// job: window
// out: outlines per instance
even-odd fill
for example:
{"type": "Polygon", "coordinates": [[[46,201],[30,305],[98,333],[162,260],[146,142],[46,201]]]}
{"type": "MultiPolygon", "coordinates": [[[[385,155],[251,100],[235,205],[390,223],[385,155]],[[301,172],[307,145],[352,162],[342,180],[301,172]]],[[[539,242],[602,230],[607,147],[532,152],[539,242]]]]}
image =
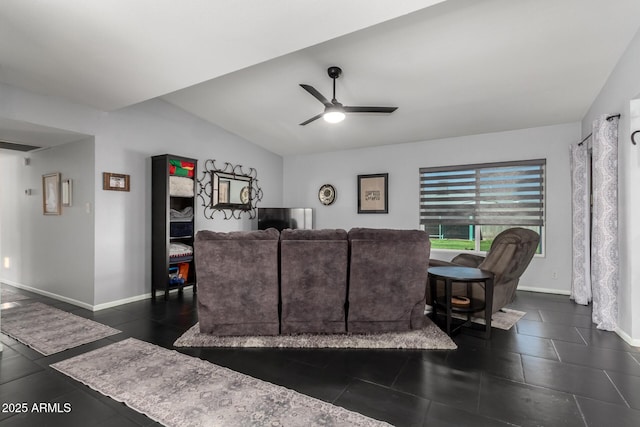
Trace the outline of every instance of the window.
{"type": "MultiPolygon", "coordinates": [[[[542,159],[482,164],[424,168],[420,168],[420,226],[430,234],[433,249],[442,249],[487,251],[496,235],[505,229],[518,226],[532,229],[542,235],[545,214],[544,205],[544,176],[546,161],[542,159]]],[[[542,253],[542,246],[538,246],[537,253],[542,253]]]]}

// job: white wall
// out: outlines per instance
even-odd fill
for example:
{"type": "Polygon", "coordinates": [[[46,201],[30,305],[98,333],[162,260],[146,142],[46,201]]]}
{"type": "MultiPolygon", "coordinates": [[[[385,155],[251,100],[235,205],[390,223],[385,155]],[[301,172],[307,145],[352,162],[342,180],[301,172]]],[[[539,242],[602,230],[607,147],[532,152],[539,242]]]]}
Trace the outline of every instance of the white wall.
{"type": "MultiPolygon", "coordinates": [[[[167,153],[196,158],[199,162],[199,168],[203,168],[206,159],[216,159],[218,165],[228,162],[257,169],[258,182],[264,193],[261,206],[276,205],[282,203],[282,158],[224,130],[195,117],[165,102],[157,100],[144,103],[109,114],[96,138],[96,173],[110,172],[131,174],[131,192],[127,193],[107,191],[102,191],[101,179],[97,181],[96,196],[96,242],[102,242],[96,249],[96,304],[117,300],[127,296],[143,294],[150,291],[150,265],[151,243],[150,233],[151,213],[151,165],[150,156],[167,153]]],[[[219,212],[212,221],[204,218],[203,209],[199,201],[196,219],[196,229],[209,229],[221,231],[251,229],[252,223],[245,214],[241,220],[224,220],[219,212]]]]}
{"type": "Polygon", "coordinates": [[[94,142],[90,139],[62,145],[34,152],[0,156],[0,169],[3,185],[0,226],[2,239],[1,258],[10,257],[10,268],[2,267],[2,278],[8,283],[27,284],[44,292],[63,297],[68,300],[91,306],[94,299],[94,234],[94,217],[83,209],[85,203],[94,203],[94,142]],[[59,171],[62,179],[71,179],[73,183],[73,206],[62,208],[62,215],[43,215],[42,175],[59,171]],[[30,158],[30,165],[24,165],[24,157],[30,158]],[[26,189],[31,189],[31,195],[24,194],[26,189]]]}
{"type": "MultiPolygon", "coordinates": [[[[544,257],[535,257],[521,281],[520,287],[559,293],[569,293],[571,270],[571,222],[569,156],[569,145],[580,140],[580,124],[575,123],[505,132],[444,139],[372,148],[307,155],[287,156],[284,160],[284,205],[290,207],[314,207],[315,228],[385,227],[414,229],[419,227],[419,168],[423,167],[542,158],[547,158],[546,215],[546,253],[544,257]],[[357,214],[357,174],[389,173],[389,214],[357,214]],[[326,183],[335,185],[338,199],[332,206],[321,206],[317,196],[320,186],[326,183]],[[554,271],[558,278],[552,278],[554,271]]],[[[449,259],[455,254],[444,251],[433,251],[432,258],[449,259]]]]}
{"type": "MultiPolygon", "coordinates": [[[[0,117],[93,135],[95,140],[93,179],[94,200],[90,207],[96,223],[90,235],[75,235],[74,239],[94,240],[94,269],[93,284],[85,284],[89,288],[93,287],[91,305],[101,308],[115,302],[131,299],[150,292],[150,203],[151,197],[150,168],[150,156],[168,153],[198,158],[200,167],[209,158],[257,169],[259,183],[265,193],[261,206],[277,206],[282,204],[282,158],[216,126],[212,125],[160,100],[154,100],[113,112],[103,112],[59,99],[39,95],[0,83],[0,117]],[[102,191],[102,172],[130,174],[131,192],[102,191]]],[[[196,220],[197,229],[234,230],[251,228],[251,220],[223,220],[217,215],[214,220],[206,220],[199,209],[196,220]]],[[[13,280],[26,286],[45,286],[40,283],[31,282],[29,277],[23,275],[13,280]]],[[[24,251],[22,258],[33,256],[38,249],[31,243],[24,251]]],[[[3,233],[3,250],[6,245],[3,233]]]]}
{"type": "Polygon", "coordinates": [[[618,297],[619,309],[619,333],[635,345],[640,345],[640,312],[637,308],[640,304],[640,223],[638,222],[640,209],[640,193],[637,186],[640,181],[640,145],[633,146],[630,140],[631,132],[640,129],[640,109],[634,99],[640,98],[640,31],[634,38],[581,123],[584,137],[592,132],[592,123],[596,117],[605,114],[621,114],[619,125],[619,220],[620,276],[618,297]]]}

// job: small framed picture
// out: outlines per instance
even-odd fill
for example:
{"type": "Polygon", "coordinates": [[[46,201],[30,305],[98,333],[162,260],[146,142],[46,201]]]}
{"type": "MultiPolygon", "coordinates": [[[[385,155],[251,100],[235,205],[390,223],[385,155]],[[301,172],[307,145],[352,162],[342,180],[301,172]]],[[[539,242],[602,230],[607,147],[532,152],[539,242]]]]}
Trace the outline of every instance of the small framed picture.
{"type": "Polygon", "coordinates": [[[130,175],[112,173],[104,172],[103,175],[103,190],[124,191],[130,191],[130,175]]]}
{"type": "Polygon", "coordinates": [[[42,176],[43,193],[43,215],[60,215],[61,211],[60,186],[60,173],[50,173],[42,176]]]}
{"type": "Polygon", "coordinates": [[[358,175],[358,213],[388,213],[388,173],[378,174],[358,175]]]}
{"type": "Polygon", "coordinates": [[[67,207],[73,206],[72,205],[72,181],[71,179],[67,179],[62,181],[61,192],[62,202],[62,206],[67,207]]]}

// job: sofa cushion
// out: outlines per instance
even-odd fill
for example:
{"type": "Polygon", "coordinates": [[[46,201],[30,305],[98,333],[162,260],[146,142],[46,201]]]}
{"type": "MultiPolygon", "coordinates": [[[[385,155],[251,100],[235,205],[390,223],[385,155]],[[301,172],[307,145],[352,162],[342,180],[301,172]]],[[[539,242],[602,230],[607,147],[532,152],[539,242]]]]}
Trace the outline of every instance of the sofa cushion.
{"type": "Polygon", "coordinates": [[[282,240],[347,240],[348,236],[346,231],[341,229],[317,229],[313,230],[303,229],[286,229],[281,231],[280,238],[282,240]]]}
{"type": "Polygon", "coordinates": [[[196,236],[197,240],[279,240],[279,232],[274,228],[270,228],[265,230],[240,231],[226,232],[218,232],[207,230],[199,231],[196,236]]]}
{"type": "Polygon", "coordinates": [[[367,228],[352,228],[348,234],[349,240],[369,240],[398,241],[408,241],[421,242],[428,241],[429,239],[425,232],[420,230],[381,229],[367,228]]]}

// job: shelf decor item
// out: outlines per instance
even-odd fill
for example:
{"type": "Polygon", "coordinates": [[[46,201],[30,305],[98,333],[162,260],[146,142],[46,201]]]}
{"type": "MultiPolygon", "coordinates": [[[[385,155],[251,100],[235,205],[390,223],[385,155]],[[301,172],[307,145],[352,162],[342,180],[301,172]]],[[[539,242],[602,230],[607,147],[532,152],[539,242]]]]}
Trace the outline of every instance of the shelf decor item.
{"type": "Polygon", "coordinates": [[[464,296],[454,296],[456,295],[452,296],[451,301],[452,306],[464,307],[468,307],[469,306],[471,301],[468,297],[464,296]]]}
{"type": "Polygon", "coordinates": [[[118,174],[114,173],[104,172],[103,175],[103,190],[123,191],[130,192],[130,176],[125,174],[118,174]]]}
{"type": "Polygon", "coordinates": [[[381,173],[379,174],[358,175],[358,213],[388,213],[388,173],[381,173]]]}
{"type": "Polygon", "coordinates": [[[61,211],[60,184],[60,174],[59,172],[42,175],[43,197],[43,215],[60,215],[61,211]]]}

